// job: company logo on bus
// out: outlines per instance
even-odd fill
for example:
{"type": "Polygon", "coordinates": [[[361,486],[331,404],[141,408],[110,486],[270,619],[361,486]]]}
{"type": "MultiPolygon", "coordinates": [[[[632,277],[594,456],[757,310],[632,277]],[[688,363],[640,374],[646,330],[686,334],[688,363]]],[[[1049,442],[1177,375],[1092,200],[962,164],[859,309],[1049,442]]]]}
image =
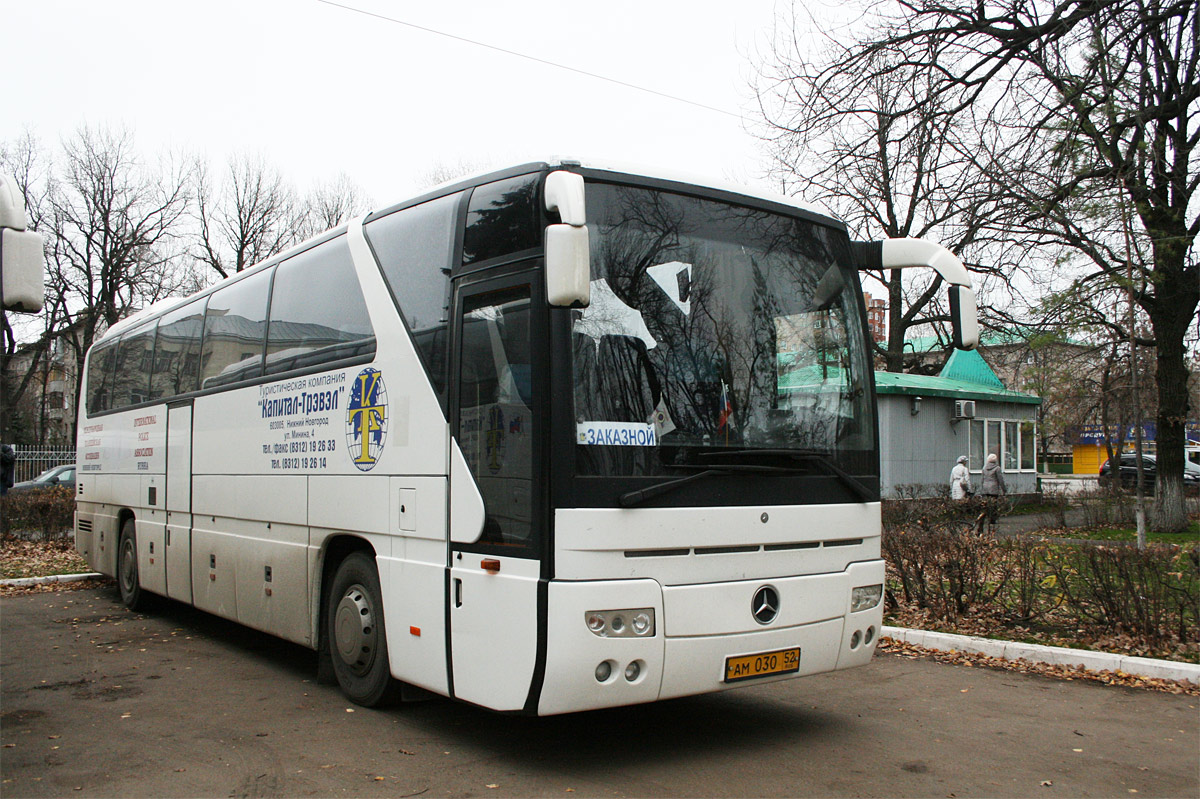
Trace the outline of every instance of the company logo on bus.
{"type": "Polygon", "coordinates": [[[347,438],[348,450],[355,465],[360,471],[368,471],[373,468],[382,454],[387,422],[387,397],[384,383],[380,370],[367,367],[357,375],[352,383],[347,411],[347,438]]]}

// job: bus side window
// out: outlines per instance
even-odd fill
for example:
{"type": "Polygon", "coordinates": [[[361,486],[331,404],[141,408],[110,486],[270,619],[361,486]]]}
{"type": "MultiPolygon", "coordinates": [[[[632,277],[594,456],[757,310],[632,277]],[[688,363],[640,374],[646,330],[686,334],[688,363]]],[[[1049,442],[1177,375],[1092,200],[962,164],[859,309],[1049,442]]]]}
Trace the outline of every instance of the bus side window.
{"type": "Polygon", "coordinates": [[[463,264],[468,265],[539,247],[543,232],[540,226],[540,213],[535,201],[538,176],[526,175],[476,187],[472,192],[464,237],[463,264]]]}
{"type": "Polygon", "coordinates": [[[266,270],[223,287],[210,296],[205,316],[203,346],[201,365],[200,388],[204,389],[227,385],[261,376],[266,322],[267,299],[271,270],[266,270]]]}
{"type": "Polygon", "coordinates": [[[202,298],[187,304],[163,316],[160,322],[154,352],[154,363],[150,394],[150,399],[158,399],[187,393],[196,389],[199,371],[200,350],[206,300],[202,298]]]}
{"type": "Polygon", "coordinates": [[[431,382],[445,407],[451,262],[454,248],[456,219],[461,194],[454,194],[404,209],[370,221],[363,228],[375,253],[384,276],[425,364],[431,382]]]}
{"type": "Polygon", "coordinates": [[[89,395],[87,399],[87,410],[90,415],[108,410],[112,407],[111,398],[113,373],[116,357],[117,341],[113,342],[103,347],[93,350],[88,362],[88,369],[87,380],[89,395]]]}
{"type": "Polygon", "coordinates": [[[346,239],[343,235],[280,263],[273,286],[268,327],[266,374],[276,374],[293,369],[308,368],[375,353],[375,341],[366,306],[356,275],[346,239]]]}
{"type": "Polygon", "coordinates": [[[125,334],[121,339],[118,347],[116,373],[113,394],[113,407],[118,408],[138,404],[147,400],[148,396],[157,322],[151,322],[125,334]]]}

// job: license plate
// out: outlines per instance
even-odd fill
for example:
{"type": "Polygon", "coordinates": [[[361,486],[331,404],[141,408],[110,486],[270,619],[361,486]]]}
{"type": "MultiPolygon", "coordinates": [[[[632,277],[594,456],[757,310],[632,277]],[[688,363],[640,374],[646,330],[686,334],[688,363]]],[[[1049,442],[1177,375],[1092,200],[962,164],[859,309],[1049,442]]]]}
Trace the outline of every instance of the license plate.
{"type": "Polygon", "coordinates": [[[727,658],[725,664],[725,682],[732,682],[766,676],[799,672],[800,648],[792,648],[762,653],[727,658]]]}

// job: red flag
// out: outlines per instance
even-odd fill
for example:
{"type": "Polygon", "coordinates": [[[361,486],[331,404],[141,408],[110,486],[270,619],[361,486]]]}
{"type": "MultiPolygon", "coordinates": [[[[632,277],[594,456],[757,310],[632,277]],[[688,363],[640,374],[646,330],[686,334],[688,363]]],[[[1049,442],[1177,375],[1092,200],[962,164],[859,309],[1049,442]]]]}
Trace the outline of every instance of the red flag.
{"type": "Polygon", "coordinates": [[[724,428],[728,423],[732,413],[732,408],[724,381],[722,381],[721,410],[719,417],[718,430],[724,428]]]}

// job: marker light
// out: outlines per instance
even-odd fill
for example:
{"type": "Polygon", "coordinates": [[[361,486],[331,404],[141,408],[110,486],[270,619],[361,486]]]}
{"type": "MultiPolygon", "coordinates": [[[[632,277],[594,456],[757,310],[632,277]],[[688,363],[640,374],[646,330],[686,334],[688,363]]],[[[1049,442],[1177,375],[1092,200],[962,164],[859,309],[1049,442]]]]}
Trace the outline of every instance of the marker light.
{"type": "Polygon", "coordinates": [[[852,589],[851,604],[851,612],[857,612],[869,609],[875,607],[879,602],[882,596],[882,584],[875,585],[856,587],[852,589]]]}
{"type": "Polygon", "coordinates": [[[634,609],[588,611],[585,615],[586,626],[595,635],[608,638],[627,637],[653,637],[655,633],[654,609],[650,608],[634,609]]]}

